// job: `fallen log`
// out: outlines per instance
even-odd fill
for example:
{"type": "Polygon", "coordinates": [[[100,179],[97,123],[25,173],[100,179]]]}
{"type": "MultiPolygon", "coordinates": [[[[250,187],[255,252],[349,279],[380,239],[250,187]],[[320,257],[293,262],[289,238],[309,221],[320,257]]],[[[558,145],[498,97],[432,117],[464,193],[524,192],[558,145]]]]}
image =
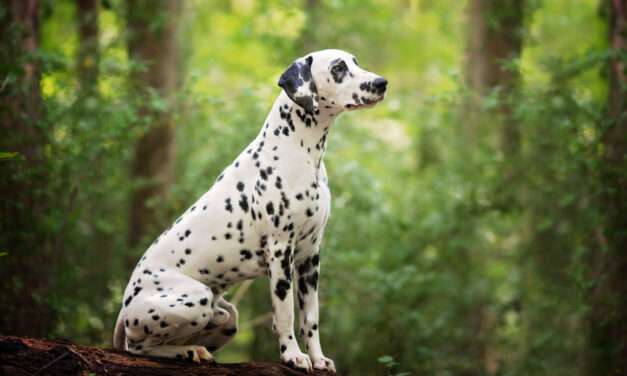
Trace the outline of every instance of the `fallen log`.
{"type": "Polygon", "coordinates": [[[201,364],[197,364],[186,361],[133,355],[122,351],[77,345],[67,340],[47,340],[0,335],[0,376],[52,375],[66,376],[79,375],[83,376],[92,375],[146,375],[157,376],[164,375],[243,376],[292,376],[313,375],[320,376],[333,374],[328,372],[318,371],[310,374],[292,369],[282,364],[270,362],[257,362],[222,364],[205,362],[201,364]]]}

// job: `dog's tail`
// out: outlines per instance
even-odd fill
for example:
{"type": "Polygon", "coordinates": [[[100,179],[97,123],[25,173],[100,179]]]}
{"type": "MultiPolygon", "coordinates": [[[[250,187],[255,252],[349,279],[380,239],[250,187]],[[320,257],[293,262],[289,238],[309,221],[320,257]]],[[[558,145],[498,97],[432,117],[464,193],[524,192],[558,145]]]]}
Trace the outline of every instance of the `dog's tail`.
{"type": "Polygon", "coordinates": [[[122,313],[123,309],[120,309],[115,326],[113,337],[113,348],[120,350],[126,350],[126,337],[122,313]]]}

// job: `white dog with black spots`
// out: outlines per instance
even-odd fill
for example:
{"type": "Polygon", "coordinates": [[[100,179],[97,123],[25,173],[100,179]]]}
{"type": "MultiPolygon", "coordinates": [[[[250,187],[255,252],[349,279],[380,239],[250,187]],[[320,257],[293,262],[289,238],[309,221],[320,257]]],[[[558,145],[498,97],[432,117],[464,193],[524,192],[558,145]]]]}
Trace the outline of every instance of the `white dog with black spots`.
{"type": "Polygon", "coordinates": [[[212,187],[152,243],[135,268],[125,291],[114,334],[114,347],[138,354],[189,359],[195,362],[213,359],[212,354],[231,340],[238,330],[238,312],[223,296],[229,287],[242,281],[267,275],[270,281],[274,331],[278,336],[281,361],[293,367],[306,370],[319,369],[335,371],[334,363],[322,353],[319,336],[318,280],[320,273],[320,245],[330,210],[330,193],[323,159],[329,130],[336,117],[344,111],[370,107],[383,99],[387,84],[385,79],[360,67],[354,56],[344,51],[331,49],[311,53],[293,62],[280,78],[279,85],[282,89],[258,135],[222,173],[212,187]],[[294,288],[299,310],[300,334],[308,355],[300,350],[294,331],[294,288]]]}

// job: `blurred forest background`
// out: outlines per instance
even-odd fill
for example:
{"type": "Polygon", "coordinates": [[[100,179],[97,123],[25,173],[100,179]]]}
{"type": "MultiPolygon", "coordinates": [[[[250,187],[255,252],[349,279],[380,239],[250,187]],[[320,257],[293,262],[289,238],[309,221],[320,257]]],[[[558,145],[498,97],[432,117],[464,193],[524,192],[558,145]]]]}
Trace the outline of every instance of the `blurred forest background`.
{"type": "MultiPolygon", "coordinates": [[[[79,343],[109,346],[113,325],[130,271],[149,243],[183,210],[210,187],[219,173],[257,133],[278,92],[277,77],[297,57],[314,50],[333,47],[353,52],[365,68],[384,75],[390,83],[387,99],[374,109],[342,115],[332,130],[326,158],[334,204],[323,247],[321,327],[323,347],[344,375],[627,375],[627,120],[626,116],[627,0],[188,0],[0,0],[0,24],[0,334],[68,338],[79,343]]],[[[241,332],[220,354],[218,361],[278,360],[277,344],[269,328],[270,299],[265,280],[257,280],[247,292],[235,287],[230,296],[239,301],[241,332]]]]}

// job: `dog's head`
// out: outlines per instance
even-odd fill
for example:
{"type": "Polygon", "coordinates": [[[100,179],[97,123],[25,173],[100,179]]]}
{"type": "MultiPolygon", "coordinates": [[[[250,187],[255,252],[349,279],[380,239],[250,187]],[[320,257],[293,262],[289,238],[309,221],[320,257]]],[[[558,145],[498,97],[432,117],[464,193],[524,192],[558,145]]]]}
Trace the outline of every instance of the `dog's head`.
{"type": "Polygon", "coordinates": [[[311,53],[293,62],[281,76],[278,84],[286,93],[290,99],[309,113],[316,114],[320,110],[338,113],[344,110],[351,110],[360,108],[371,107],[384,98],[388,80],[382,77],[361,68],[353,55],[341,50],[329,49],[311,53]]]}

